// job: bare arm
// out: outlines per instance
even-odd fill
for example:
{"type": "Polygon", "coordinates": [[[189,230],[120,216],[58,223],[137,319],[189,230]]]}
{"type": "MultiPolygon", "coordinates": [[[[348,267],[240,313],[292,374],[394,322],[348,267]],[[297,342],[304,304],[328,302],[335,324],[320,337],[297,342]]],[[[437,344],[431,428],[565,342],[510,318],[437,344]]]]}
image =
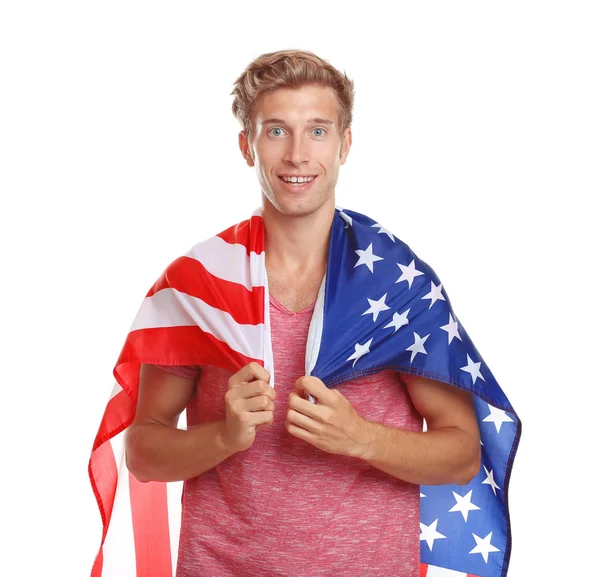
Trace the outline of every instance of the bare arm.
{"type": "Polygon", "coordinates": [[[275,392],[267,383],[270,377],[267,371],[255,363],[250,363],[230,378],[224,401],[226,408],[226,419],[182,430],[177,428],[178,418],[193,396],[195,380],[169,373],[153,365],[142,365],[141,369],[136,417],[126,432],[126,463],[128,468],[137,479],[143,482],[154,481],[175,481],[191,479],[214,467],[238,451],[245,450],[253,443],[257,429],[272,422],[275,392]]]}
{"type": "Polygon", "coordinates": [[[141,365],[137,410],[135,420],[126,432],[126,465],[138,480],[143,482],[152,481],[172,481],[185,480],[198,475],[220,463],[235,452],[226,447],[222,438],[222,421],[182,430],[176,428],[178,418],[194,394],[195,380],[169,373],[153,365],[141,365]]]}
{"type": "Polygon", "coordinates": [[[478,473],[480,465],[480,448],[479,429],[471,395],[455,387],[433,380],[421,377],[414,378],[407,386],[408,392],[416,408],[428,423],[427,432],[413,432],[383,425],[365,419],[359,415],[348,400],[335,388],[328,389],[320,379],[310,376],[303,376],[296,381],[296,390],[289,394],[289,409],[285,425],[289,433],[327,452],[361,458],[373,466],[393,476],[411,483],[432,485],[452,483],[466,484],[478,473]],[[303,398],[307,393],[317,398],[318,403],[314,404],[303,398]]]}
{"type": "Polygon", "coordinates": [[[427,423],[427,432],[412,432],[369,422],[369,442],[363,456],[369,464],[393,476],[415,484],[435,485],[453,483],[464,485],[470,482],[479,471],[481,454],[479,430],[471,394],[441,382],[419,376],[408,383],[407,389],[413,403],[427,423]]]}

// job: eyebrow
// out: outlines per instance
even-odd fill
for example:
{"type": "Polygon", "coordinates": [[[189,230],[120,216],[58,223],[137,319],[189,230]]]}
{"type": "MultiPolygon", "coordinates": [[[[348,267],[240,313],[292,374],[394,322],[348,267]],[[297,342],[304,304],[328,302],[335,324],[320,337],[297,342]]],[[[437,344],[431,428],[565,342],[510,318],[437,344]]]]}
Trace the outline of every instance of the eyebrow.
{"type": "MultiPolygon", "coordinates": [[[[334,125],[335,123],[328,119],[317,117],[312,117],[307,120],[307,124],[312,124],[316,123],[323,124],[334,125]]],[[[262,125],[273,124],[277,124],[288,125],[284,120],[276,118],[270,118],[265,120],[261,123],[262,125]]]]}

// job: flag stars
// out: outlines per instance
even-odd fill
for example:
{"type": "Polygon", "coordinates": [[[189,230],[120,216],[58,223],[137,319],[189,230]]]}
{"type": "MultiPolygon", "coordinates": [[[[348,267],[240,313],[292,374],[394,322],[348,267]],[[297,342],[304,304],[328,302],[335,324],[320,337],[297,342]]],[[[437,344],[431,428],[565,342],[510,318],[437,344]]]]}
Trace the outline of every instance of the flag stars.
{"type": "Polygon", "coordinates": [[[482,538],[473,533],[473,536],[476,542],[476,546],[468,554],[473,554],[477,553],[481,554],[487,565],[489,553],[494,552],[499,552],[500,550],[491,544],[492,531],[484,538],[482,538]]]}
{"type": "Polygon", "coordinates": [[[453,493],[456,503],[448,512],[458,512],[462,513],[465,522],[468,521],[468,515],[469,511],[479,510],[481,508],[471,502],[472,490],[470,490],[465,496],[461,496],[453,491],[453,493]]]}
{"type": "Polygon", "coordinates": [[[385,299],[387,296],[387,292],[378,300],[372,300],[368,298],[367,299],[369,303],[370,307],[367,311],[363,312],[361,316],[368,314],[373,314],[373,322],[376,322],[380,312],[391,309],[385,304],[385,299]]]}
{"type": "Polygon", "coordinates": [[[420,522],[421,532],[420,537],[420,541],[426,541],[431,551],[433,550],[433,546],[436,539],[444,539],[447,537],[437,531],[438,518],[432,524],[428,526],[420,522]]]}
{"type": "Polygon", "coordinates": [[[446,300],[442,293],[442,284],[436,287],[435,282],[431,281],[431,288],[429,293],[422,298],[422,300],[427,299],[432,299],[429,307],[429,310],[437,300],[446,300]]]}
{"type": "Polygon", "coordinates": [[[391,241],[395,243],[395,238],[393,234],[382,226],[380,224],[376,223],[371,226],[372,228],[375,227],[379,227],[378,235],[379,234],[387,234],[391,241]]]}
{"type": "Polygon", "coordinates": [[[412,351],[411,358],[411,364],[415,356],[419,353],[428,354],[424,347],[424,344],[429,337],[429,334],[422,338],[415,332],[413,332],[414,337],[416,341],[406,349],[412,351]]]}
{"type": "Polygon", "coordinates": [[[345,361],[349,361],[354,359],[353,368],[356,363],[361,357],[370,352],[370,346],[372,342],[373,338],[372,338],[363,345],[357,343],[355,346],[355,352],[345,361]]]}
{"type": "Polygon", "coordinates": [[[500,488],[496,483],[494,479],[494,477],[493,470],[488,471],[484,464],[484,470],[486,475],[486,479],[482,480],[482,484],[486,484],[490,485],[493,491],[495,496],[496,496],[496,489],[500,489],[500,488]]]}
{"type": "Polygon", "coordinates": [[[448,324],[440,327],[440,328],[448,333],[448,346],[452,341],[455,337],[462,341],[462,339],[459,334],[458,329],[458,322],[452,317],[452,313],[449,313],[449,320],[448,324]]]}
{"type": "Polygon", "coordinates": [[[474,362],[467,353],[467,366],[461,367],[461,370],[467,372],[471,375],[472,379],[472,384],[475,384],[477,378],[481,378],[484,382],[485,380],[481,374],[480,369],[482,362],[474,362]]]}
{"type": "Polygon", "coordinates": [[[410,310],[410,308],[401,314],[401,315],[396,312],[394,314],[391,322],[383,328],[394,328],[394,334],[403,326],[409,324],[408,318],[408,314],[410,310]]]}
{"type": "Polygon", "coordinates": [[[412,286],[412,283],[415,277],[425,274],[424,273],[415,269],[415,263],[414,258],[408,266],[397,263],[397,267],[398,266],[402,272],[402,274],[394,284],[404,281],[408,282],[409,290],[412,286]]]}
{"type": "Polygon", "coordinates": [[[490,415],[483,419],[483,422],[493,422],[495,426],[498,434],[499,433],[503,422],[514,422],[506,413],[505,411],[496,408],[488,404],[490,411],[490,415]]]}
{"type": "Polygon", "coordinates": [[[358,266],[363,264],[367,266],[372,273],[373,271],[373,263],[377,261],[384,260],[383,258],[373,254],[372,243],[371,243],[366,250],[355,250],[355,253],[359,255],[359,259],[354,268],[358,267],[358,266]]]}

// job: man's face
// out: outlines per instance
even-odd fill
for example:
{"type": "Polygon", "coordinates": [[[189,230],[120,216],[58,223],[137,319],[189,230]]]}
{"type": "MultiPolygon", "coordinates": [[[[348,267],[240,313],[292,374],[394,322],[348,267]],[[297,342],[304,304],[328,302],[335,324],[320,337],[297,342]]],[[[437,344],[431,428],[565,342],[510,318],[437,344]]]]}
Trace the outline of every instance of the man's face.
{"type": "Polygon", "coordinates": [[[249,166],[255,166],[263,195],[281,213],[292,216],[301,216],[313,213],[325,205],[335,205],[335,187],[337,183],[340,165],[344,164],[352,141],[351,130],[348,126],[343,136],[339,131],[338,109],[333,91],[329,88],[316,85],[309,85],[296,89],[283,88],[264,94],[257,104],[255,115],[256,132],[252,142],[248,142],[246,134],[242,131],[239,136],[240,148],[249,166]],[[314,176],[311,183],[299,187],[283,182],[282,176],[314,176]]]}

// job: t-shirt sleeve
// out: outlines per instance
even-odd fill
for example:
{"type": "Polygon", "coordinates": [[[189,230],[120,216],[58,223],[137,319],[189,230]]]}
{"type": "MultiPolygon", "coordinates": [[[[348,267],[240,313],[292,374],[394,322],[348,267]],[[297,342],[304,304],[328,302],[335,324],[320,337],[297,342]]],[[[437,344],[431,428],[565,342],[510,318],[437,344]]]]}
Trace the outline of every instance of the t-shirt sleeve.
{"type": "Polygon", "coordinates": [[[170,373],[187,378],[192,378],[197,379],[200,374],[201,370],[200,366],[182,366],[160,365],[155,365],[163,370],[170,373]]]}
{"type": "Polygon", "coordinates": [[[400,379],[405,386],[407,384],[418,378],[418,375],[414,375],[416,374],[401,372],[400,370],[400,379]]]}

